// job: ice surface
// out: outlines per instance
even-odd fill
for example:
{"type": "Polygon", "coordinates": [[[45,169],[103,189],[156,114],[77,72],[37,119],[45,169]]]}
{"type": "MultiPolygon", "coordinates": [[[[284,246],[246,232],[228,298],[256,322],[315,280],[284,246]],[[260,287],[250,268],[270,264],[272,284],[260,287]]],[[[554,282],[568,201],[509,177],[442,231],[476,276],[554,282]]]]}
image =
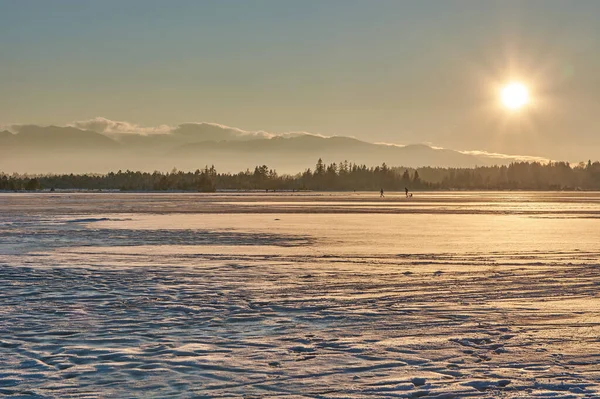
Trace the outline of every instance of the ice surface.
{"type": "Polygon", "coordinates": [[[0,194],[0,397],[182,397],[277,397],[524,398],[600,398],[600,195],[596,193],[420,193],[411,200],[389,193],[380,202],[376,193],[338,194],[123,194],[48,193],[31,195],[0,194]]]}

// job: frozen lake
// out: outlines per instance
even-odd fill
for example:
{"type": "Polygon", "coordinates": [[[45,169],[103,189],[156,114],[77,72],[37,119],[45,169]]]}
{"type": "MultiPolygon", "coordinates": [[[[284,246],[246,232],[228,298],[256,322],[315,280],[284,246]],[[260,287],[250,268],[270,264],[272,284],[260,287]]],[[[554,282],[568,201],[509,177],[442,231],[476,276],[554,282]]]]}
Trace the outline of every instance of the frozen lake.
{"type": "Polygon", "coordinates": [[[197,194],[81,193],[0,194],[0,396],[29,398],[218,397],[363,398],[367,397],[434,398],[600,398],[600,193],[432,192],[405,199],[403,193],[325,193],[233,193],[197,194]]]}

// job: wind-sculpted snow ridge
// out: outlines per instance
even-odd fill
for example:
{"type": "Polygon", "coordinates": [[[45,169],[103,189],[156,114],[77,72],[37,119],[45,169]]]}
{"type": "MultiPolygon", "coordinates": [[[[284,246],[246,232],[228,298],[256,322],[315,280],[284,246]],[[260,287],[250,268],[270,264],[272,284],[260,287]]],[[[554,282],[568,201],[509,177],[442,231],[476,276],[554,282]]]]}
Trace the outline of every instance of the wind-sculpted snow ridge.
{"type": "Polygon", "coordinates": [[[160,245],[187,245],[191,246],[208,245],[234,245],[238,246],[253,245],[294,246],[309,244],[313,239],[307,236],[281,235],[265,233],[249,233],[192,229],[163,229],[153,230],[115,229],[93,228],[93,224],[99,222],[122,221],[128,219],[106,218],[83,218],[61,221],[53,220],[52,222],[25,218],[18,223],[11,222],[4,225],[12,227],[0,231],[0,252],[4,247],[4,252],[21,253],[39,249],[86,246],[108,247],[121,246],[160,245]]]}
{"type": "Polygon", "coordinates": [[[0,215],[0,397],[55,398],[241,397],[340,398],[600,398],[600,253],[595,219],[541,219],[511,215],[425,215],[217,214],[131,214],[123,216],[85,212],[85,204],[71,202],[45,218],[15,208],[0,215]],[[25,240],[20,250],[10,249],[25,240]]]}

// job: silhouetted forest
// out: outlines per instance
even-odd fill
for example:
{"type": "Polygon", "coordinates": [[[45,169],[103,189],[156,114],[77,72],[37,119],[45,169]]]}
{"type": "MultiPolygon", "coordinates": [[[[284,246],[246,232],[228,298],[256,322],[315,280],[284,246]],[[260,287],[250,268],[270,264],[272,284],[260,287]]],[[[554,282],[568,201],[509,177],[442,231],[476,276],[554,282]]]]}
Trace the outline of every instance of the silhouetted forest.
{"type": "Polygon", "coordinates": [[[172,171],[168,173],[155,172],[151,173],[127,171],[112,172],[105,175],[81,174],[32,176],[0,174],[0,190],[81,189],[137,191],[156,191],[173,190],[211,192],[218,190],[360,190],[404,190],[405,186],[412,190],[454,189],[459,190],[506,190],[511,189],[534,190],[600,190],[600,162],[581,163],[575,166],[565,162],[553,162],[546,164],[534,162],[516,162],[506,166],[491,166],[471,168],[436,168],[428,167],[416,168],[388,167],[385,163],[380,166],[370,167],[347,162],[325,164],[319,159],[314,169],[309,169],[295,175],[281,175],[264,165],[238,173],[218,173],[213,166],[192,172],[172,171]]]}

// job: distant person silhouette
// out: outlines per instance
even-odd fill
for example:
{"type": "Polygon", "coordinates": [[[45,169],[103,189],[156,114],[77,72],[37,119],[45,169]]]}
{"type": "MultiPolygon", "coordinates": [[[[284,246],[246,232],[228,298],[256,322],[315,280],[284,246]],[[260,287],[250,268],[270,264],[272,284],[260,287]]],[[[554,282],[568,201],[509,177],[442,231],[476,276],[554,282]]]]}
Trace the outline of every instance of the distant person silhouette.
{"type": "Polygon", "coordinates": [[[405,187],[405,191],[406,197],[409,197],[409,192],[408,188],[405,187]]]}
{"type": "Polygon", "coordinates": [[[380,198],[383,198],[384,196],[384,191],[382,188],[380,191],[380,198]]]}

